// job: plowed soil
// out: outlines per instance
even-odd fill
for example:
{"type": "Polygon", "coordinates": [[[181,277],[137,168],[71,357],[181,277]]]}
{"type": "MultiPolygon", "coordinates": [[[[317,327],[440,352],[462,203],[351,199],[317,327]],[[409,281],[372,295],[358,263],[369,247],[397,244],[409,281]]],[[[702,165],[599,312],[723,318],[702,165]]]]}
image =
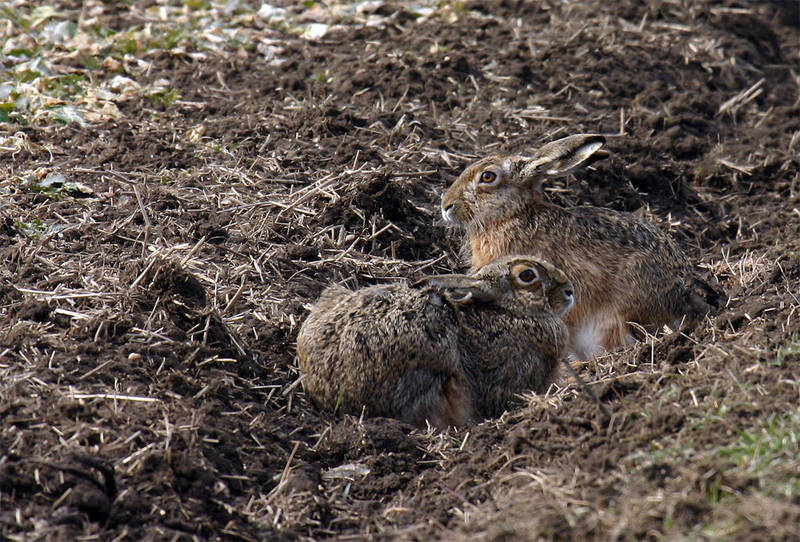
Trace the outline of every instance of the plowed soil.
{"type": "MultiPolygon", "coordinates": [[[[800,12],[795,2],[597,2],[497,1],[456,4],[437,18],[419,18],[404,5],[375,4],[381,25],[340,24],[316,41],[268,27],[278,62],[259,47],[244,47],[234,56],[152,53],[142,83],[167,79],[181,97],[168,105],[133,97],[119,104],[120,119],[84,127],[0,125],[29,142],[23,150],[1,151],[0,176],[8,181],[23,172],[58,173],[90,190],[52,196],[9,184],[0,209],[0,538],[85,540],[294,539],[636,539],[725,537],[756,540],[797,538],[800,521],[797,439],[781,441],[775,461],[762,471],[732,455],[744,438],[798,419],[800,330],[800,90],[800,12]],[[303,393],[293,345],[299,327],[319,293],[334,281],[352,287],[465,269],[458,252],[461,234],[440,222],[439,196],[465,165],[494,151],[520,152],[578,131],[607,134],[610,157],[580,174],[546,186],[550,200],[565,205],[591,204],[640,213],[669,232],[730,297],[726,305],[694,329],[648,337],[626,350],[574,365],[615,417],[606,421],[591,398],[565,373],[546,396],[527,395],[503,416],[446,433],[418,431],[393,420],[355,418],[317,410],[303,393]]],[[[103,14],[115,28],[134,23],[130,10],[103,14]]]]}

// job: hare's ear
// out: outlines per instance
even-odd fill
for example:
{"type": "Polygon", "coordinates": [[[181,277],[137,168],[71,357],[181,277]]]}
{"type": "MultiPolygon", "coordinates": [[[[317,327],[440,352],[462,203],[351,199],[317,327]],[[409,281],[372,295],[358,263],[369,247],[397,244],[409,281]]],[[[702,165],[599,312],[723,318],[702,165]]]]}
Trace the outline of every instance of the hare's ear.
{"type": "Polygon", "coordinates": [[[451,301],[457,304],[478,303],[490,303],[496,301],[500,296],[496,288],[492,287],[489,282],[465,275],[455,275],[444,275],[425,277],[412,285],[416,287],[425,286],[430,286],[439,290],[451,301]]]}
{"type": "Polygon", "coordinates": [[[526,160],[521,169],[521,177],[528,178],[561,177],[607,157],[609,153],[601,148],[606,140],[602,135],[586,134],[578,134],[557,140],[545,145],[536,151],[533,156],[526,160]]]}

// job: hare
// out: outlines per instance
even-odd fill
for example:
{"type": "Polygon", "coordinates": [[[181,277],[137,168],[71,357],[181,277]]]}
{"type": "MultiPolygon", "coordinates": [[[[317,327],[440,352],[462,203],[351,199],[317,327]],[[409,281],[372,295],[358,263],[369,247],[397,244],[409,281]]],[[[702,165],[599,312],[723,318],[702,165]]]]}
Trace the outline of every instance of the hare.
{"type": "Polygon", "coordinates": [[[404,283],[367,287],[354,292],[334,285],[325,290],[300,329],[297,340],[297,354],[305,391],[319,407],[349,413],[393,417],[422,428],[426,421],[439,429],[464,424],[476,416],[492,416],[517,394],[527,390],[544,391],[549,384],[568,342],[568,331],[561,317],[572,305],[572,287],[565,275],[548,263],[535,258],[512,256],[490,263],[471,275],[449,275],[429,277],[410,285],[404,283]]]}
{"type": "Polygon", "coordinates": [[[666,324],[677,327],[685,315],[692,321],[708,312],[709,305],[697,290],[702,290],[712,299],[721,295],[694,275],[695,269],[679,246],[658,227],[631,214],[590,206],[563,208],[545,200],[541,189],[543,180],[566,175],[609,155],[601,148],[606,140],[601,135],[581,134],[567,137],[544,145],[530,156],[494,155],[467,167],[443,195],[441,205],[443,218],[466,229],[464,251],[474,270],[496,258],[515,253],[534,254],[551,262],[566,273],[575,286],[575,308],[564,318],[570,330],[572,356],[583,358],[630,343],[633,339],[628,326],[631,321],[651,331],[666,324]]]}

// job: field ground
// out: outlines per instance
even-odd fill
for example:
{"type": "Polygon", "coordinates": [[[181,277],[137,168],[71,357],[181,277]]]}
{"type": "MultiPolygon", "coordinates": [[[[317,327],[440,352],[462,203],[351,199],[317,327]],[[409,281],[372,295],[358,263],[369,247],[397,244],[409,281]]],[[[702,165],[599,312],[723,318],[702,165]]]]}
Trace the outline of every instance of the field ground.
{"type": "Polygon", "coordinates": [[[3,2],[0,136],[0,538],[13,540],[354,539],[665,539],[797,540],[800,521],[800,383],[797,370],[800,353],[800,13],[794,1],[561,1],[277,3],[272,6],[243,1],[31,2],[3,2]],[[356,419],[317,411],[303,394],[294,360],[294,338],[307,310],[325,286],[338,281],[351,287],[461,269],[458,234],[439,221],[438,198],[467,162],[497,150],[520,151],[577,131],[605,133],[612,156],[583,174],[548,185],[548,197],[563,204],[593,204],[640,213],[669,231],[730,297],[726,306],[691,331],[661,334],[576,368],[615,415],[607,424],[590,398],[565,375],[546,397],[530,395],[501,417],[448,433],[418,432],[390,419],[356,419]]]}

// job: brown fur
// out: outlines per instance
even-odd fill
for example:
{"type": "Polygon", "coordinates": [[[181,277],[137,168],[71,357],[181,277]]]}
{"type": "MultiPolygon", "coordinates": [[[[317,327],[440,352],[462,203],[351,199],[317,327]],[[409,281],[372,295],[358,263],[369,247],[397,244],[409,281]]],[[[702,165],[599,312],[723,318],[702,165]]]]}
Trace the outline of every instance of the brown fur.
{"type": "Polygon", "coordinates": [[[505,224],[501,222],[497,222],[485,227],[483,235],[471,237],[469,240],[470,251],[472,255],[472,269],[477,269],[486,265],[490,262],[508,254],[512,252],[509,245],[509,238],[504,228],[505,224]]]}
{"type": "Polygon", "coordinates": [[[368,287],[354,292],[335,286],[326,290],[300,329],[297,340],[298,365],[304,376],[303,388],[320,408],[354,414],[394,417],[421,427],[427,422],[439,428],[462,425],[472,417],[494,415],[518,394],[527,390],[543,391],[550,384],[568,342],[568,331],[560,316],[572,305],[572,285],[563,273],[539,259],[513,256],[492,263],[470,275],[449,275],[430,277],[413,285],[401,284],[368,287]],[[517,282],[514,273],[530,268],[536,270],[536,280],[524,285],[517,282]]]}
{"type": "Polygon", "coordinates": [[[540,185],[546,178],[565,174],[606,155],[599,148],[603,141],[601,136],[579,135],[559,140],[543,147],[531,157],[500,155],[487,158],[469,166],[443,195],[442,206],[444,217],[466,228],[465,250],[473,269],[505,254],[526,253],[538,255],[562,269],[573,282],[576,290],[575,308],[565,317],[572,336],[575,353],[581,357],[629,343],[631,338],[628,322],[635,322],[652,331],[665,324],[672,325],[686,314],[692,320],[705,313],[709,307],[690,295],[699,282],[688,259],[672,239],[654,225],[630,214],[594,207],[562,208],[545,200],[540,185]],[[592,326],[597,330],[598,343],[595,347],[577,344],[592,326]],[[481,174],[486,171],[497,173],[497,181],[488,186],[480,182],[481,174]]]}

